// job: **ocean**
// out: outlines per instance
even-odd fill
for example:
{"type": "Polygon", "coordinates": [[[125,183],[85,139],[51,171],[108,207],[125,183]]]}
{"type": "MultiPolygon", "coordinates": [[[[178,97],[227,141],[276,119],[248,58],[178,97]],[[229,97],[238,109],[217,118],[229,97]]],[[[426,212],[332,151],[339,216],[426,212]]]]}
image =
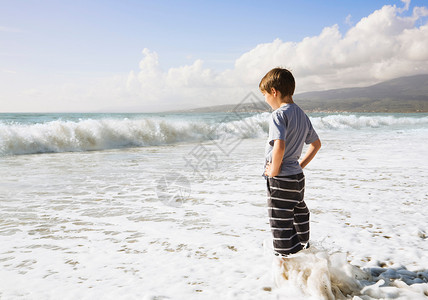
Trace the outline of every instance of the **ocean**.
{"type": "Polygon", "coordinates": [[[0,299],[340,299],[340,293],[349,295],[343,299],[426,299],[428,295],[428,228],[427,219],[428,189],[428,114],[336,113],[310,113],[310,118],[322,142],[322,149],[305,170],[306,180],[305,198],[311,213],[311,248],[287,259],[286,268],[278,266],[278,258],[272,254],[272,241],[266,206],[266,182],[262,175],[269,113],[231,113],[86,114],[0,114],[0,299]]]}

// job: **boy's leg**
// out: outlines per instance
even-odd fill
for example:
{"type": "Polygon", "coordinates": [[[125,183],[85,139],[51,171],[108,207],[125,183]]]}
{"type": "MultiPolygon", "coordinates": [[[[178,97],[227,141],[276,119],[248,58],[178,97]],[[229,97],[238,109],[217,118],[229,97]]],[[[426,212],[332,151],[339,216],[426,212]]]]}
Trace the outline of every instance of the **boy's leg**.
{"type": "Polygon", "coordinates": [[[309,218],[310,214],[305,202],[304,201],[304,196],[305,180],[303,174],[301,174],[301,179],[299,183],[299,187],[301,191],[300,196],[301,201],[295,206],[294,213],[294,225],[300,241],[302,245],[306,248],[309,246],[308,241],[309,241],[310,227],[309,229],[310,223],[309,218]]]}
{"type": "Polygon", "coordinates": [[[304,201],[302,201],[296,205],[294,209],[294,225],[300,241],[302,245],[303,246],[304,246],[308,243],[309,239],[310,229],[310,213],[304,201]]]}
{"type": "Polygon", "coordinates": [[[302,248],[294,223],[294,210],[296,205],[301,201],[300,196],[299,180],[297,180],[295,175],[281,178],[268,178],[267,183],[269,219],[271,228],[273,235],[273,242],[274,250],[279,253],[284,255],[299,252],[302,248]]]}

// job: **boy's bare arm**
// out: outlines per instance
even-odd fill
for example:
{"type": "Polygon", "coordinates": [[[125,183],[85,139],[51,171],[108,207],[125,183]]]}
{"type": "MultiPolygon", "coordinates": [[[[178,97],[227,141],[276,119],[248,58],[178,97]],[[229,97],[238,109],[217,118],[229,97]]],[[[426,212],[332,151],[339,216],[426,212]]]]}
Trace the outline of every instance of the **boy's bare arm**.
{"type": "Polygon", "coordinates": [[[302,160],[301,159],[300,165],[302,168],[302,169],[308,165],[310,161],[314,158],[316,154],[321,147],[321,143],[320,139],[319,139],[314,142],[310,144],[305,155],[302,160]]]}
{"type": "Polygon", "coordinates": [[[277,176],[280,172],[284,153],[285,149],[285,141],[283,140],[274,140],[274,143],[272,153],[272,162],[266,166],[265,175],[269,177],[272,177],[277,176]]]}

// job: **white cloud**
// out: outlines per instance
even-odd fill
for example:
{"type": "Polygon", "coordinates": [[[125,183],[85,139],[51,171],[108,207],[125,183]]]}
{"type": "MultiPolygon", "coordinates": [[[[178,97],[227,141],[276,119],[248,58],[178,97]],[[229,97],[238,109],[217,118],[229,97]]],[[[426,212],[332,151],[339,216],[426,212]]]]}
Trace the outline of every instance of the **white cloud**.
{"type": "Polygon", "coordinates": [[[17,72],[13,70],[5,69],[1,69],[1,72],[9,74],[17,74],[17,72]]]}
{"type": "MultiPolygon", "coordinates": [[[[277,66],[287,67],[293,71],[297,82],[296,93],[315,90],[368,85],[400,76],[428,73],[428,25],[424,17],[428,15],[428,8],[416,6],[408,17],[402,13],[409,10],[410,1],[404,0],[404,7],[387,5],[360,20],[343,35],[340,31],[338,25],[324,28],[319,35],[307,37],[298,42],[289,42],[276,39],[269,43],[260,44],[236,59],[232,68],[219,72],[205,67],[202,60],[196,59],[190,64],[165,70],[160,67],[158,53],[144,48],[138,70],[122,75],[64,87],[55,94],[57,99],[49,101],[49,106],[54,110],[95,110],[121,108],[121,110],[160,111],[239,102],[249,91],[257,91],[259,80],[270,69],[277,66]]],[[[40,96],[37,101],[47,99],[47,93],[52,94],[53,88],[47,88],[44,96],[40,96]]]]}
{"type": "Polygon", "coordinates": [[[298,91],[321,89],[368,84],[390,78],[418,73],[428,73],[428,65],[427,52],[422,49],[428,49],[428,25],[415,27],[415,23],[419,18],[428,14],[428,10],[424,8],[415,8],[413,15],[409,17],[400,17],[397,7],[392,6],[386,6],[363,19],[342,36],[337,25],[330,27],[324,28],[320,35],[306,38],[298,43],[283,42],[279,40],[259,46],[239,58],[237,62],[242,68],[242,72],[245,72],[245,66],[262,69],[277,65],[285,65],[290,67],[295,73],[299,87],[298,91]]]}
{"type": "Polygon", "coordinates": [[[179,101],[184,104],[191,104],[190,99],[205,102],[199,104],[222,104],[229,101],[239,102],[235,97],[241,92],[241,97],[245,95],[245,91],[256,90],[260,79],[269,69],[278,66],[288,67],[294,72],[297,82],[297,92],[354,86],[362,86],[397,77],[428,72],[428,24],[416,27],[415,22],[428,15],[428,9],[424,7],[415,7],[411,16],[403,17],[402,12],[408,9],[410,1],[402,1],[406,4],[403,8],[387,5],[362,19],[343,35],[339,32],[339,25],[324,28],[319,35],[305,38],[299,42],[285,42],[277,39],[270,43],[260,44],[250,51],[241,55],[235,62],[234,68],[218,73],[203,67],[202,60],[196,60],[193,64],[164,71],[160,70],[156,53],[145,49],[138,74],[131,72],[129,80],[142,97],[147,92],[151,93],[152,99],[157,99],[159,105],[168,104],[173,101],[179,101]]]}
{"type": "Polygon", "coordinates": [[[352,18],[351,14],[347,14],[349,15],[345,18],[345,24],[347,24],[349,26],[353,26],[352,18]]]}
{"type": "Polygon", "coordinates": [[[21,29],[9,27],[4,26],[0,26],[0,32],[18,33],[22,33],[23,31],[21,29]]]}
{"type": "Polygon", "coordinates": [[[405,11],[408,11],[410,4],[411,0],[401,0],[401,2],[402,2],[406,5],[402,8],[400,8],[397,10],[400,14],[401,13],[405,11]]]}

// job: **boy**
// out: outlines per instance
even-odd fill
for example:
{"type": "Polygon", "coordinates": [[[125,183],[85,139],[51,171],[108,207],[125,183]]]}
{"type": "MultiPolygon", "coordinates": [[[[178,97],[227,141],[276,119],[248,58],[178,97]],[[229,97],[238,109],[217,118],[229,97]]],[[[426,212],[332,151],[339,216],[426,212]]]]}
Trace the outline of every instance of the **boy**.
{"type": "Polygon", "coordinates": [[[270,224],[273,235],[273,246],[276,255],[288,255],[309,247],[309,211],[304,201],[305,178],[302,170],[313,158],[321,147],[321,143],[309,119],[302,109],[294,103],[292,98],[295,87],[295,80],[290,71],[282,68],[275,68],[270,71],[262,78],[259,87],[264,96],[266,101],[274,111],[272,112],[269,125],[269,136],[265,151],[265,170],[264,174],[267,180],[267,186],[269,217],[270,224]],[[302,154],[303,143],[310,144],[305,155],[299,164],[298,160],[302,154]]]}

